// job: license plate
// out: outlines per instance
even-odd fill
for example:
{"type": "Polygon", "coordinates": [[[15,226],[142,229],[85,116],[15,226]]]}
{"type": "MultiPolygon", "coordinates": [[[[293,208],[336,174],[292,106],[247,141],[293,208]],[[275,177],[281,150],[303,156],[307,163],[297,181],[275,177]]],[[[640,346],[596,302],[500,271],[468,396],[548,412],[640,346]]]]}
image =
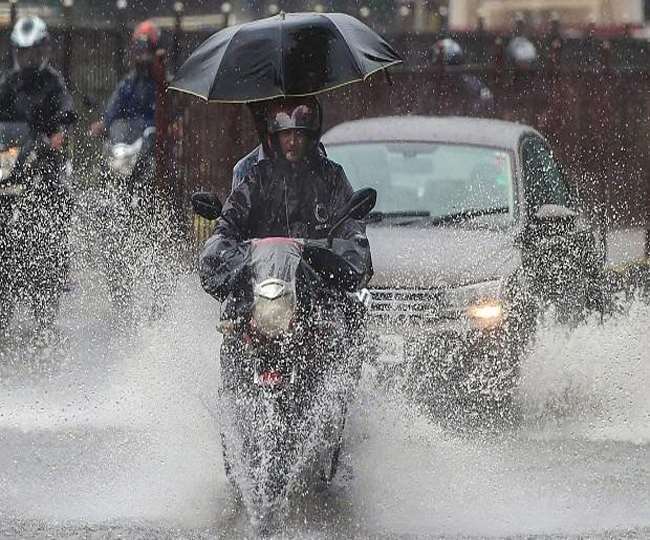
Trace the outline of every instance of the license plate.
{"type": "Polygon", "coordinates": [[[377,335],[377,350],[378,354],[377,358],[377,362],[388,364],[397,364],[402,363],[405,359],[405,340],[403,336],[394,334],[389,334],[385,335],[377,335]]]}
{"type": "Polygon", "coordinates": [[[284,381],[284,376],[278,371],[271,370],[267,371],[262,371],[258,373],[255,373],[254,382],[257,386],[268,388],[275,388],[280,386],[284,381]]]}
{"type": "Polygon", "coordinates": [[[272,369],[266,370],[260,370],[256,369],[254,373],[254,384],[259,387],[269,389],[278,389],[290,384],[294,384],[296,377],[296,370],[294,366],[289,374],[287,374],[277,370],[272,369]]]}

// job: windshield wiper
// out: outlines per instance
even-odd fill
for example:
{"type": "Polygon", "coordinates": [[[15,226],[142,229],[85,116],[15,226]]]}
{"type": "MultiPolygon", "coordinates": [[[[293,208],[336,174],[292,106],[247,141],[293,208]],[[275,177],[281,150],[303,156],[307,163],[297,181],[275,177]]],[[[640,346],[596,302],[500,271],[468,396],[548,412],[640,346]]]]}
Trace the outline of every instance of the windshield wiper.
{"type": "Polygon", "coordinates": [[[510,211],[510,207],[491,207],[493,208],[471,209],[467,209],[457,212],[431,218],[429,224],[434,225],[438,225],[452,223],[458,223],[476,217],[499,214],[505,214],[510,211]]]}
{"type": "MultiPolygon", "coordinates": [[[[366,222],[371,223],[380,222],[387,218],[418,218],[418,219],[431,217],[429,211],[404,211],[386,212],[376,211],[370,213],[366,219],[366,222]]],[[[400,224],[413,222],[413,219],[404,222],[400,221],[400,224]]]]}

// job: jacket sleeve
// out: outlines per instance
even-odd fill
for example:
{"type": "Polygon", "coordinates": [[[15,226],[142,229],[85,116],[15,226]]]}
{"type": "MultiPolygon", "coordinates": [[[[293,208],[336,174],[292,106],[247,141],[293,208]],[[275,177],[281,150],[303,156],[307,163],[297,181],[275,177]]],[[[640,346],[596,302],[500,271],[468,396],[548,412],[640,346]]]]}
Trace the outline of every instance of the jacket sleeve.
{"type": "Polygon", "coordinates": [[[261,145],[259,145],[238,161],[233,168],[233,175],[231,189],[233,191],[244,182],[246,176],[250,174],[254,166],[259,160],[259,156],[261,149],[261,145]]]}
{"type": "Polygon", "coordinates": [[[56,116],[53,120],[53,124],[50,126],[48,136],[75,123],[78,118],[76,113],[72,96],[68,90],[63,77],[59,75],[57,82],[56,109],[57,109],[56,116]]]}
{"type": "Polygon", "coordinates": [[[103,120],[106,127],[110,128],[111,124],[119,117],[125,107],[126,80],[122,80],[114,91],[110,98],[103,116],[103,120]]]}
{"type": "Polygon", "coordinates": [[[8,76],[5,74],[0,79],[0,121],[13,121],[15,117],[14,98],[13,89],[8,76]]]}
{"type": "MultiPolygon", "coordinates": [[[[348,262],[352,270],[356,275],[356,288],[361,288],[366,286],[373,274],[373,269],[370,248],[366,233],[365,223],[349,218],[336,233],[332,247],[334,252],[348,262]]],[[[334,183],[333,208],[334,221],[336,221],[342,210],[354,191],[341,166],[337,165],[334,171],[334,183]]]]}
{"type": "Polygon", "coordinates": [[[249,175],[230,195],[225,202],[213,236],[207,241],[199,259],[199,272],[202,285],[205,291],[220,301],[224,300],[229,294],[234,294],[240,285],[249,261],[249,247],[244,241],[248,239],[249,221],[252,203],[254,179],[249,175]]]}

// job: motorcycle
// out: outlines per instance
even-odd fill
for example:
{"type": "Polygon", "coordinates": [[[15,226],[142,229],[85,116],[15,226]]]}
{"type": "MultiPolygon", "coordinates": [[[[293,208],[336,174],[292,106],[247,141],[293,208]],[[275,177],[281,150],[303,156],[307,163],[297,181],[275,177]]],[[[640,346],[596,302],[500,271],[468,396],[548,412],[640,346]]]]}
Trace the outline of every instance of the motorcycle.
{"type": "MultiPolygon", "coordinates": [[[[243,243],[241,247],[247,251],[247,264],[242,278],[242,289],[248,292],[236,302],[244,308],[221,319],[218,327],[223,336],[222,357],[221,427],[222,449],[226,475],[247,509],[253,525],[262,534],[271,532],[286,513],[290,496],[300,490],[328,486],[337,471],[348,404],[360,375],[361,358],[354,354],[363,335],[364,321],[369,303],[369,292],[354,290],[350,265],[333,250],[334,234],[346,219],[364,219],[376,202],[376,191],[368,189],[353,194],[327,239],[313,240],[279,237],[255,239],[243,243]]],[[[221,205],[211,194],[202,193],[192,196],[194,211],[208,220],[219,216],[221,205]]]]}
{"type": "Polygon", "coordinates": [[[27,299],[31,305],[39,331],[51,331],[58,311],[59,302],[65,287],[68,272],[69,256],[67,240],[70,219],[71,203],[67,185],[71,172],[71,163],[62,152],[53,149],[45,135],[37,135],[25,122],[0,122],[0,246],[3,254],[0,272],[0,284],[2,288],[2,299],[0,303],[0,331],[5,332],[10,324],[15,308],[20,300],[27,299]]]}

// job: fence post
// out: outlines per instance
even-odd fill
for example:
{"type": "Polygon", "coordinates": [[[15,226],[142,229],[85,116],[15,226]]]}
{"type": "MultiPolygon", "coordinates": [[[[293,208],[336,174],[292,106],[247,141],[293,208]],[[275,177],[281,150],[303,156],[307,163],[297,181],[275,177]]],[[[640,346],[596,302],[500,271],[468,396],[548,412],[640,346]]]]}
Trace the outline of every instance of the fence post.
{"type": "MultiPolygon", "coordinates": [[[[600,42],[600,64],[597,75],[598,85],[604,97],[603,104],[611,105],[612,94],[610,86],[614,80],[611,62],[611,43],[607,40],[600,42]]],[[[602,107],[597,107],[610,124],[601,124],[600,127],[602,132],[600,140],[602,144],[599,154],[602,163],[607,163],[614,159],[614,153],[618,146],[617,142],[611,139],[615,126],[611,125],[614,116],[613,111],[602,107]]],[[[612,228],[611,224],[610,215],[613,215],[611,187],[612,177],[603,171],[600,181],[604,183],[604,211],[601,217],[602,243],[602,248],[606,261],[608,245],[608,234],[612,228]]],[[[594,89],[589,93],[593,95],[594,89]]],[[[596,123],[592,121],[592,125],[596,123]]]]}
{"type": "MultiPolygon", "coordinates": [[[[17,18],[17,0],[10,0],[10,32],[15,25],[17,18]]],[[[7,66],[9,70],[13,69],[14,65],[13,54],[11,44],[10,44],[7,50],[8,51],[7,62],[7,66]]]]}
{"type": "Polygon", "coordinates": [[[117,9],[115,41],[114,68],[118,79],[121,79],[126,71],[126,64],[125,60],[126,48],[125,44],[126,24],[125,12],[128,6],[127,0],[117,0],[116,5],[117,9]]]}
{"type": "Polygon", "coordinates": [[[66,82],[70,82],[70,76],[72,48],[72,12],[74,4],[74,0],[62,0],[64,23],[63,46],[63,54],[62,73],[66,82]]]}
{"type": "Polygon", "coordinates": [[[229,26],[230,22],[230,18],[232,10],[232,4],[228,1],[224,1],[221,5],[220,9],[223,15],[223,28],[225,28],[229,26]]]}
{"type": "Polygon", "coordinates": [[[505,46],[503,37],[497,36],[494,41],[494,63],[489,70],[491,73],[490,81],[494,102],[494,113],[496,118],[501,118],[503,115],[503,104],[506,92],[505,85],[505,46]]]}
{"type": "Polygon", "coordinates": [[[173,6],[174,12],[174,21],[173,38],[171,56],[171,61],[173,72],[176,73],[179,67],[180,61],[180,55],[182,36],[183,38],[182,23],[184,8],[184,4],[180,1],[176,1],[173,6]]]}

